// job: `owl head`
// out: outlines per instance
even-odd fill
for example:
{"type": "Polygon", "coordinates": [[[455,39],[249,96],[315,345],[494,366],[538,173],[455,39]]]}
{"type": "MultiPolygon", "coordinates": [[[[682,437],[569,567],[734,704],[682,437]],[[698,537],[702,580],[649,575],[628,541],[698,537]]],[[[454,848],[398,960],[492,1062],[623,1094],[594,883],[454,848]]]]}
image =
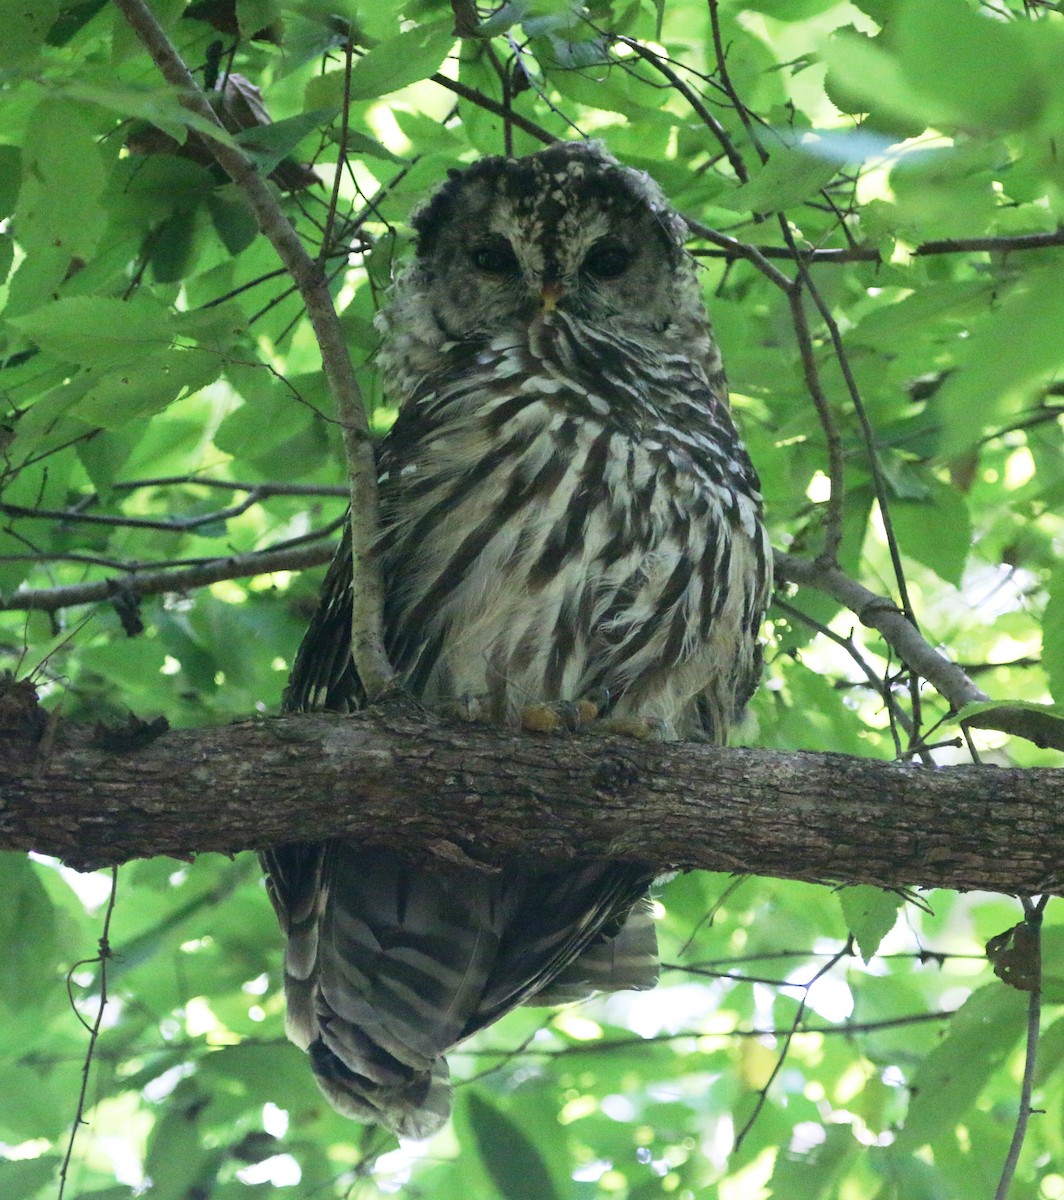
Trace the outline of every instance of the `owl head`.
{"type": "Polygon", "coordinates": [[[383,321],[386,333],[420,327],[423,341],[471,342],[521,327],[558,309],[573,318],[645,341],[663,336],[690,337],[692,318],[705,325],[705,315],[691,261],[682,248],[687,225],[670,207],[659,187],[644,173],[621,165],[597,142],[565,142],[520,159],[487,157],[451,175],[411,219],[418,237],[415,261],[397,283],[390,316],[383,321]]]}

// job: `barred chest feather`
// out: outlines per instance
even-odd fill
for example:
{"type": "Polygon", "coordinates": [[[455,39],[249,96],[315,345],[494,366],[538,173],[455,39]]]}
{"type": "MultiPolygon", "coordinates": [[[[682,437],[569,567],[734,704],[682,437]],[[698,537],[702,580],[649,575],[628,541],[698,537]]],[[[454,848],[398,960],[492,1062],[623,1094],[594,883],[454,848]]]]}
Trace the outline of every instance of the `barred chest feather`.
{"type": "Polygon", "coordinates": [[[382,452],[383,555],[390,656],[408,687],[432,708],[457,700],[473,701],[489,720],[514,724],[522,707],[534,701],[577,699],[595,688],[607,688],[615,714],[657,718],[671,737],[725,737],[736,703],[744,702],[755,674],[756,633],[767,599],[769,564],[758,483],[722,398],[723,388],[685,354],[652,349],[553,312],[474,351],[466,346],[443,347],[442,366],[414,385],[382,452]]]}

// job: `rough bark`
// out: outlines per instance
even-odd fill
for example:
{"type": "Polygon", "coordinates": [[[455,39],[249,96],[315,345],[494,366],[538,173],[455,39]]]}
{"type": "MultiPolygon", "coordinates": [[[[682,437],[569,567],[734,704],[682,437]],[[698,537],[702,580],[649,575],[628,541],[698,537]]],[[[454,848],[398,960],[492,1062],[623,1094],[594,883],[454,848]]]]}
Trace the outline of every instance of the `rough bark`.
{"type": "Polygon", "coordinates": [[[186,857],[205,850],[228,853],[296,840],[341,835],[457,859],[472,854],[491,863],[535,853],[558,861],[584,854],[642,861],[661,869],[693,867],[837,882],[1027,892],[1064,892],[1064,770],[959,766],[937,770],[834,754],[782,753],[563,734],[546,737],[451,725],[394,706],[351,717],[294,716],[202,729],[111,732],[46,722],[40,710],[10,693],[0,709],[0,848],[36,850],[85,869],[151,855],[186,857]]]}

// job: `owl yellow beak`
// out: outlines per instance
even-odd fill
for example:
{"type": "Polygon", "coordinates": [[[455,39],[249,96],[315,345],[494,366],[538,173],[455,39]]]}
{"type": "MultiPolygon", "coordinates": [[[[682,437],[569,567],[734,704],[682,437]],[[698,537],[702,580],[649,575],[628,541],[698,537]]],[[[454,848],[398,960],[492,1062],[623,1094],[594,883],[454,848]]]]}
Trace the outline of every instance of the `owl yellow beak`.
{"type": "Polygon", "coordinates": [[[555,310],[564,290],[560,283],[552,281],[543,285],[541,289],[540,298],[541,310],[545,313],[551,313],[555,310]]]}

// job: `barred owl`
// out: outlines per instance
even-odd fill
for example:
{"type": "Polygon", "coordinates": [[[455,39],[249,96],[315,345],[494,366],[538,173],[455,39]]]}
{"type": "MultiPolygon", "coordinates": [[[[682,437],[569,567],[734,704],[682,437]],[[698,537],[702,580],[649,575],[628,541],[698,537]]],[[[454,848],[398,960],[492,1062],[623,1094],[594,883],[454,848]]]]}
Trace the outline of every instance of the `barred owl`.
{"type": "MultiPolygon", "coordinates": [[[[758,481],[729,414],[724,374],[684,239],[686,226],[646,174],[619,165],[598,143],[562,143],[522,159],[485,158],[448,179],[414,217],[417,256],[396,280],[379,324],[384,335],[379,366],[399,413],[379,452],[387,651],[407,690],[430,710],[463,712],[502,726],[520,726],[525,712],[594,696],[607,721],[641,723],[666,737],[722,740],[760,672],[756,639],[771,582],[758,481]]],[[[593,860],[559,867],[521,861],[494,873],[448,864],[417,864],[396,853],[337,841],[285,846],[264,855],[271,897],[287,937],[285,968],[289,1037],[308,1051],[321,1088],[338,1111],[424,1138],[445,1122],[451,1103],[445,1052],[519,1004],[552,1004],[602,991],[653,987],[657,972],[656,944],[646,893],[652,877],[642,866],[593,860]]],[[[356,709],[365,700],[349,650],[351,563],[346,538],[328,575],[321,604],[300,648],[285,701],[288,711],[356,709]]]]}

